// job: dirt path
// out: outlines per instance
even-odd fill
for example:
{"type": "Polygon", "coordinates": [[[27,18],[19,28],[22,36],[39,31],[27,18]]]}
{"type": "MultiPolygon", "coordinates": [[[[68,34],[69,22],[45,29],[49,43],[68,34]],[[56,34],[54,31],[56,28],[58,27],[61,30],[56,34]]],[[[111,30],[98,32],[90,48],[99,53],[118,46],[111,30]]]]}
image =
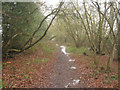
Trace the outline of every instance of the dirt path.
{"type": "Polygon", "coordinates": [[[74,88],[72,87],[77,88],[82,88],[83,86],[80,80],[79,81],[79,77],[80,76],[76,75],[76,68],[74,64],[74,61],[70,61],[72,62],[68,61],[70,60],[70,57],[60,50],[62,50],[62,48],[59,48],[57,54],[58,52],[56,62],[54,65],[54,67],[52,72],[50,76],[51,81],[51,85],[50,83],[49,88],[74,88]]]}

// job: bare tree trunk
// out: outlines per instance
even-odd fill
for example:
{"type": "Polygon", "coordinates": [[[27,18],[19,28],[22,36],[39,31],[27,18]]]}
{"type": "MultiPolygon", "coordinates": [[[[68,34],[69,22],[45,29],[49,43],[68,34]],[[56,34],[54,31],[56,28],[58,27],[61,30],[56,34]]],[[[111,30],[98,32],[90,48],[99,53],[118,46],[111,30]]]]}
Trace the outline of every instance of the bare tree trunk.
{"type": "Polygon", "coordinates": [[[73,3],[73,6],[78,14],[81,20],[86,32],[89,42],[91,46],[91,48],[94,52],[95,51],[95,47],[91,39],[90,38],[88,31],[85,24],[83,19],[81,15],[75,6],[73,2],[72,5],[73,3]]]}
{"type": "Polygon", "coordinates": [[[112,54],[110,60],[110,67],[112,63],[114,58],[115,58],[116,45],[117,44],[114,44],[112,54]]]}
{"type": "Polygon", "coordinates": [[[110,55],[107,62],[107,64],[106,71],[110,71],[110,55]]]}
{"type": "MultiPolygon", "coordinates": [[[[120,72],[120,12],[119,10],[118,17],[118,47],[117,45],[118,53],[118,72],[120,72]]],[[[118,81],[120,81],[120,73],[118,73],[118,81]]],[[[118,3],[118,9],[120,9],[120,3],[118,3]]],[[[119,84],[120,86],[120,83],[119,84]]]]}

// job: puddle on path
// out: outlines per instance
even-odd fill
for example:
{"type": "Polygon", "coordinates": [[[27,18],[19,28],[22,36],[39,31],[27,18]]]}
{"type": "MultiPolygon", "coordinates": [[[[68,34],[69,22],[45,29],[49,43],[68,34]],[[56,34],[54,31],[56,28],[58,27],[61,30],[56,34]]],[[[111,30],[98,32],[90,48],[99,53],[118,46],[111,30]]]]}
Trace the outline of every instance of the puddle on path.
{"type": "MultiPolygon", "coordinates": [[[[60,46],[61,50],[65,55],[69,57],[69,63],[70,62],[74,62],[75,60],[76,59],[71,59],[69,56],[69,53],[66,52],[66,47],[64,46],[60,46]]],[[[71,87],[79,83],[81,81],[79,79],[75,79],[70,83],[69,83],[64,87],[66,88],[71,87]]],[[[69,69],[76,70],[76,67],[72,66],[73,67],[69,67],[71,68],[69,69]]],[[[58,46],[58,44],[55,45],[58,46]]]]}
{"type": "Polygon", "coordinates": [[[69,83],[64,87],[66,88],[71,87],[76,85],[81,81],[79,79],[75,80],[75,79],[71,82],[73,83],[69,83]]]}
{"type": "Polygon", "coordinates": [[[73,85],[75,85],[79,83],[80,81],[78,78],[77,80],[73,80],[73,85]]]}
{"type": "Polygon", "coordinates": [[[69,68],[75,70],[77,68],[75,67],[74,68],[73,66],[69,68]]]}
{"type": "Polygon", "coordinates": [[[74,59],[69,59],[69,62],[74,62],[76,60],[74,59]]]}
{"type": "Polygon", "coordinates": [[[61,50],[64,54],[68,56],[70,54],[66,52],[66,47],[64,46],[60,46],[61,50]]]}
{"type": "Polygon", "coordinates": [[[59,46],[59,44],[56,44],[56,46],[59,46]]]}

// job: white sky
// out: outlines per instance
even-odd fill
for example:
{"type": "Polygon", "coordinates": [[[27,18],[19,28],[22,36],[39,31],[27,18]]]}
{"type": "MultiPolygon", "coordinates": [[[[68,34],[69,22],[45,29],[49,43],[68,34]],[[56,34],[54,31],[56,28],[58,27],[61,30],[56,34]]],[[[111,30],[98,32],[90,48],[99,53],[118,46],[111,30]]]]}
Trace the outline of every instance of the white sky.
{"type": "MultiPolygon", "coordinates": [[[[39,0],[45,2],[46,2],[47,6],[51,6],[52,4],[53,7],[57,7],[55,6],[58,5],[59,2],[62,1],[67,1],[65,2],[70,1],[74,1],[83,2],[83,1],[87,2],[91,2],[91,0],[39,0]]],[[[94,1],[103,2],[107,2],[114,1],[112,2],[119,1],[120,1],[120,0],[92,0],[94,1]]]]}
{"type": "Polygon", "coordinates": [[[47,6],[51,6],[52,4],[53,7],[57,7],[56,6],[59,2],[61,0],[40,0],[46,2],[47,6]]]}

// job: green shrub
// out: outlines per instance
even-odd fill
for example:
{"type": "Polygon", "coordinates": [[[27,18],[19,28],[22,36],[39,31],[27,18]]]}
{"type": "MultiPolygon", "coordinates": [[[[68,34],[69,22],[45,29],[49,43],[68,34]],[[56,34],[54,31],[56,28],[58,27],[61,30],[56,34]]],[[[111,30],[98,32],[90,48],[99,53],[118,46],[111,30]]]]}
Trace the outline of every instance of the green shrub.
{"type": "Polygon", "coordinates": [[[88,54],[89,55],[91,55],[93,53],[91,52],[86,48],[82,47],[81,48],[77,48],[74,46],[69,46],[67,49],[68,52],[70,53],[79,54],[77,55],[81,54],[80,55],[84,53],[84,52],[88,54]]]}

